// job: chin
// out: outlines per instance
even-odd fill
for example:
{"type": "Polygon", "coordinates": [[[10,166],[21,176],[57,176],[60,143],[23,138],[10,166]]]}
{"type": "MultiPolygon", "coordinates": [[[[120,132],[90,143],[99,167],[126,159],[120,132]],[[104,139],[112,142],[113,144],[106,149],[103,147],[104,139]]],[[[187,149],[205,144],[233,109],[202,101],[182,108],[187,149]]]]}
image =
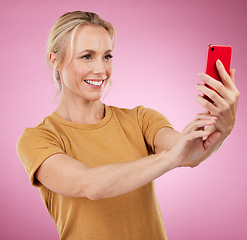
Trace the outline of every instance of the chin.
{"type": "Polygon", "coordinates": [[[88,96],[86,99],[89,101],[99,101],[102,97],[102,95],[97,95],[99,96],[88,96]]]}

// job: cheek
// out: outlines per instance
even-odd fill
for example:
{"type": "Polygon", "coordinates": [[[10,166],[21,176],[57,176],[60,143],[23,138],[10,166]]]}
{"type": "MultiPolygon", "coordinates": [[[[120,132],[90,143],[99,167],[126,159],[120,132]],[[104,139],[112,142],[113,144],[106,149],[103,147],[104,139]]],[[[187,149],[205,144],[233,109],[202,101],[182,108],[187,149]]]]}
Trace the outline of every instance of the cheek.
{"type": "Polygon", "coordinates": [[[71,74],[75,76],[76,77],[81,78],[79,79],[83,78],[91,72],[91,70],[90,66],[83,64],[77,64],[76,66],[75,64],[71,70],[71,74]]]}
{"type": "Polygon", "coordinates": [[[82,67],[76,66],[70,66],[70,67],[66,69],[66,70],[62,72],[63,77],[63,81],[66,86],[69,87],[73,87],[81,82],[86,76],[89,72],[87,68],[80,66],[82,67]]]}
{"type": "Polygon", "coordinates": [[[113,68],[112,70],[112,64],[110,64],[107,66],[106,67],[107,76],[110,77],[112,73],[113,68]]]}

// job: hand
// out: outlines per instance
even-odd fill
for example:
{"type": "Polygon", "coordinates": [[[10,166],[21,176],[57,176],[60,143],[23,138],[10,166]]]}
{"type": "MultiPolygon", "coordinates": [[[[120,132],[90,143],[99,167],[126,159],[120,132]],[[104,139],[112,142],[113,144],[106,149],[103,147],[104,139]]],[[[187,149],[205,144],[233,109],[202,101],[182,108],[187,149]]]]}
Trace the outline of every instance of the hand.
{"type": "Polygon", "coordinates": [[[195,119],[188,125],[184,129],[181,134],[180,138],[176,144],[169,152],[170,156],[173,160],[176,166],[194,166],[198,165],[201,161],[205,159],[203,156],[206,155],[212,145],[216,143],[220,137],[220,133],[218,132],[211,133],[203,129],[207,126],[211,126],[216,123],[217,117],[211,115],[206,113],[201,113],[196,115],[195,119]],[[206,138],[206,140],[202,139],[206,138]]]}
{"type": "Polygon", "coordinates": [[[223,65],[220,60],[217,60],[216,65],[218,71],[221,78],[222,82],[214,79],[208,75],[203,73],[198,75],[201,80],[208,85],[214,89],[215,91],[201,84],[196,85],[197,89],[207,96],[215,102],[213,104],[201,96],[198,96],[198,102],[213,115],[218,117],[215,125],[216,131],[219,131],[223,137],[228,136],[231,132],[234,126],[236,119],[236,114],[239,96],[240,94],[238,90],[235,85],[235,81],[234,77],[235,73],[235,69],[230,69],[230,75],[227,73],[223,65]]]}

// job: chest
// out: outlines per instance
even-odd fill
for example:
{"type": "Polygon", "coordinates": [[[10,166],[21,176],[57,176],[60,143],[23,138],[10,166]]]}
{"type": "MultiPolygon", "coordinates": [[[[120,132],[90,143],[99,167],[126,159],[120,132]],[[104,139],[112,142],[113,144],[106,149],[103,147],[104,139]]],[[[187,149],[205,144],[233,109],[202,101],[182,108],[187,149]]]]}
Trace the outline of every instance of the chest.
{"type": "Polygon", "coordinates": [[[120,162],[124,162],[134,160],[148,155],[148,153],[144,137],[138,124],[133,121],[122,123],[118,121],[112,121],[112,122],[100,128],[96,129],[79,129],[69,128],[63,129],[60,134],[63,147],[65,153],[91,167],[107,164],[120,162]]]}

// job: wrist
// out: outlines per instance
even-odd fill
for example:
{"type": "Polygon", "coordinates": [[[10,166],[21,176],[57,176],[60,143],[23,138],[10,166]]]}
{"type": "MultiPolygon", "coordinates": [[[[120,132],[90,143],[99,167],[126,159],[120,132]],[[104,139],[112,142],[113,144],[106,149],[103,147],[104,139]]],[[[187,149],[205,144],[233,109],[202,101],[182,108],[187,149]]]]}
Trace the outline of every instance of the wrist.
{"type": "Polygon", "coordinates": [[[163,161],[166,163],[167,167],[168,171],[169,171],[176,168],[180,166],[180,164],[179,160],[175,158],[173,152],[172,154],[172,150],[168,150],[170,151],[163,151],[160,153],[159,153],[163,161]]]}

